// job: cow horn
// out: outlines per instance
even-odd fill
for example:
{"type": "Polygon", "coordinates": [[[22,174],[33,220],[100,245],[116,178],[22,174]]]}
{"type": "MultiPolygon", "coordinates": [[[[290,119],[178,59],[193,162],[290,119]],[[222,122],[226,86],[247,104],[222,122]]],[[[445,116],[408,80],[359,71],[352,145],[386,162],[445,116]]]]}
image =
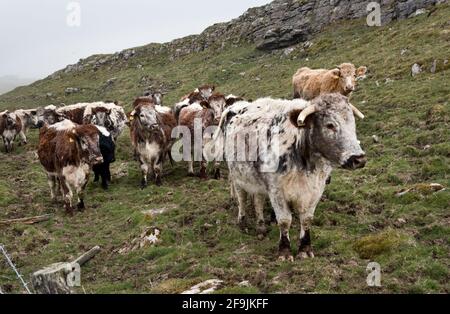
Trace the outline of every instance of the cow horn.
{"type": "Polygon", "coordinates": [[[361,119],[364,119],[365,117],[363,113],[357,109],[354,105],[350,104],[350,106],[354,114],[361,119]]]}
{"type": "Polygon", "coordinates": [[[299,117],[298,115],[297,123],[299,127],[304,127],[305,125],[305,121],[308,116],[316,112],[317,110],[316,106],[314,105],[312,105],[307,107],[300,113],[299,117]]]}

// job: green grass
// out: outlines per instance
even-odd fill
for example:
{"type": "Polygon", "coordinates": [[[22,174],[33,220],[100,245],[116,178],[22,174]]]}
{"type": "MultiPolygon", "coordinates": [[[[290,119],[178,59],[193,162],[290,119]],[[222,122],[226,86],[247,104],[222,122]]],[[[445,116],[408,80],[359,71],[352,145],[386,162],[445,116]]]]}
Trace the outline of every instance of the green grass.
{"type": "MultiPolygon", "coordinates": [[[[312,236],[316,258],[291,264],[276,261],[278,230],[273,223],[266,239],[259,242],[251,229],[249,234],[242,234],[236,225],[237,207],[230,199],[227,179],[202,181],[187,177],[185,164],[166,165],[163,187],[150,186],[144,191],[139,190],[140,177],[137,164],[133,161],[127,131],[120,137],[114,170],[120,169],[125,176],[115,177],[109,193],[92,183],[88,187],[86,212],[68,218],[60,207],[51,203],[45,176],[33,153],[37,144],[37,132],[31,132],[29,146],[19,148],[11,155],[0,154],[0,219],[14,218],[53,213],[51,221],[31,226],[1,226],[0,242],[5,244],[14,261],[26,278],[34,271],[55,262],[68,261],[95,245],[103,247],[101,253],[82,268],[82,283],[86,293],[178,293],[206,279],[219,278],[226,283],[220,292],[249,293],[279,292],[302,293],[414,293],[449,292],[449,224],[450,192],[449,63],[443,65],[450,49],[448,20],[450,6],[442,5],[428,18],[424,15],[378,28],[366,28],[363,20],[341,23],[328,29],[312,40],[313,46],[305,51],[297,49],[287,57],[282,51],[267,53],[259,52],[250,44],[202,52],[171,60],[169,51],[151,55],[149,47],[137,48],[138,56],[128,62],[102,68],[95,72],[89,68],[75,74],[61,74],[60,78],[43,80],[0,96],[0,109],[97,100],[117,99],[126,107],[151,84],[167,89],[165,104],[169,105],[201,83],[215,83],[220,91],[255,99],[262,96],[291,97],[291,76],[299,66],[330,67],[346,61],[369,67],[369,77],[361,83],[351,99],[368,117],[358,123],[359,138],[370,159],[367,168],[354,172],[336,170],[317,209],[312,236]],[[157,227],[162,231],[160,244],[123,254],[117,252],[149,227],[157,227]],[[366,284],[366,265],[372,261],[380,263],[382,271],[382,288],[369,288],[366,284]],[[437,193],[409,193],[401,197],[395,196],[398,191],[422,183],[440,183],[448,189],[437,193]],[[434,75],[427,71],[414,78],[410,76],[411,65],[418,61],[429,67],[434,59],[438,59],[438,71],[434,75]],[[164,214],[153,218],[143,215],[142,210],[168,208],[164,214]],[[65,97],[65,87],[85,88],[81,93],[65,97]],[[105,81],[113,77],[118,78],[112,88],[104,90],[105,81]],[[148,84],[140,84],[144,76],[151,78],[148,84]],[[371,138],[375,133],[381,141],[375,144],[371,138]],[[238,285],[245,280],[250,282],[249,288],[238,285]],[[403,48],[409,49],[403,56],[400,52],[403,48]],[[407,223],[398,224],[400,218],[407,223]]],[[[13,273],[0,257],[0,285],[7,291],[20,292],[21,288],[13,273]]],[[[296,220],[290,234],[294,244],[298,239],[298,224],[296,220]]],[[[267,205],[267,218],[271,209],[267,205]]]]}

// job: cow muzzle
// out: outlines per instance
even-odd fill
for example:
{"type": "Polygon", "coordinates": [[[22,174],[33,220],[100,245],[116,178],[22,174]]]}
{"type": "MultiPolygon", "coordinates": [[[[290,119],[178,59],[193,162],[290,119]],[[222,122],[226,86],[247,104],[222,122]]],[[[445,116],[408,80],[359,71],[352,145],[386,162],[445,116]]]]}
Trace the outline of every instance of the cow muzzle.
{"type": "Polygon", "coordinates": [[[366,156],[364,155],[353,155],[348,159],[342,167],[345,169],[352,170],[363,168],[364,168],[367,162],[366,156]]]}
{"type": "Polygon", "coordinates": [[[91,161],[93,165],[97,165],[103,163],[104,161],[103,157],[101,156],[93,156],[91,159],[91,161]]]}

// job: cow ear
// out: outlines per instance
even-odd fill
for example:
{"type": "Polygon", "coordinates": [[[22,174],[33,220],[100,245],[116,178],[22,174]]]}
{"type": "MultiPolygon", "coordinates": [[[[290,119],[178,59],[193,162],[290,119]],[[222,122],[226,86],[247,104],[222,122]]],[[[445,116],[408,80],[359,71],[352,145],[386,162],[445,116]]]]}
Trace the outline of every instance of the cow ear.
{"type": "Polygon", "coordinates": [[[210,108],[209,102],[205,101],[202,101],[200,104],[202,107],[208,109],[206,108],[210,108]]]}
{"type": "Polygon", "coordinates": [[[313,115],[312,114],[306,117],[306,118],[303,125],[299,125],[298,119],[303,110],[300,109],[296,109],[289,112],[289,119],[292,124],[297,128],[301,129],[308,128],[310,124],[311,119],[313,115]]]}
{"type": "Polygon", "coordinates": [[[367,67],[365,66],[361,66],[357,69],[356,74],[357,77],[362,77],[366,74],[367,70],[367,67]]]}
{"type": "Polygon", "coordinates": [[[228,107],[232,105],[236,102],[236,98],[233,97],[231,98],[226,99],[226,107],[228,107]]]}
{"type": "Polygon", "coordinates": [[[337,69],[333,69],[331,72],[334,77],[339,78],[341,76],[341,72],[339,68],[335,68],[337,69]]]}

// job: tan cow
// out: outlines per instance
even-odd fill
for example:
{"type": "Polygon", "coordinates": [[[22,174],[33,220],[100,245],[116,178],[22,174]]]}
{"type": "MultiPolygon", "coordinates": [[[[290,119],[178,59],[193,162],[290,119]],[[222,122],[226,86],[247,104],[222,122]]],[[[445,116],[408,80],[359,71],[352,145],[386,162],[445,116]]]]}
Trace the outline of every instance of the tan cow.
{"type": "Polygon", "coordinates": [[[300,68],[293,77],[294,98],[301,98],[307,100],[311,100],[322,94],[331,93],[339,93],[345,96],[349,96],[355,89],[357,79],[365,76],[367,69],[364,65],[357,69],[352,63],[344,63],[332,70],[320,69],[311,69],[307,67],[300,68]]]}

